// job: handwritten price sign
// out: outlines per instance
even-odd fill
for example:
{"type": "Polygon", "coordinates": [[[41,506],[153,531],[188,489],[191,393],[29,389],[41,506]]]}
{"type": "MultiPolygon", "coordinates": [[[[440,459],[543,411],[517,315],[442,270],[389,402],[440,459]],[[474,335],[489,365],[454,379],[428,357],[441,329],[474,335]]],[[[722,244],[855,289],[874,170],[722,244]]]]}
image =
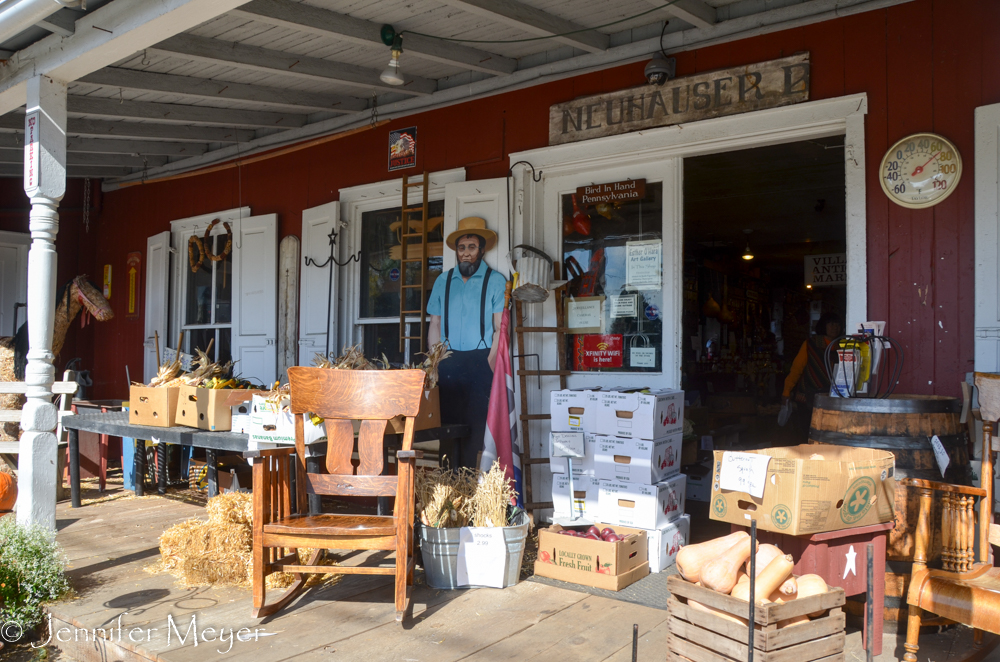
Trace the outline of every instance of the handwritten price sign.
{"type": "Polygon", "coordinates": [[[762,498],[766,480],[767,468],[771,456],[755,453],[728,452],[723,453],[720,474],[720,489],[745,492],[756,498],[762,498]]]}
{"type": "Polygon", "coordinates": [[[457,577],[459,586],[480,586],[502,588],[504,581],[506,546],[502,528],[492,527],[463,527],[460,531],[460,538],[457,563],[457,577]]]}

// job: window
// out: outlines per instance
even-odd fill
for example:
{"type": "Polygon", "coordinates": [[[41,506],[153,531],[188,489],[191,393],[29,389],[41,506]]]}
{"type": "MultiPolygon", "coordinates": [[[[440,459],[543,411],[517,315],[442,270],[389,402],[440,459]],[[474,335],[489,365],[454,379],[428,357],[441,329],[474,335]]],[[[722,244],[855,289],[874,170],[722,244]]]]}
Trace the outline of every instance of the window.
{"type": "MultiPolygon", "coordinates": [[[[373,358],[385,356],[391,363],[401,364],[412,361],[420,350],[415,340],[410,341],[406,352],[399,352],[399,321],[401,284],[419,284],[420,272],[419,263],[407,263],[405,275],[401,269],[401,206],[364,212],[361,217],[360,296],[358,315],[362,326],[363,349],[366,356],[373,358]]],[[[444,201],[429,202],[428,270],[425,286],[428,297],[435,280],[442,270],[443,243],[442,228],[444,201]]],[[[406,310],[419,310],[422,304],[419,288],[407,290],[406,310]]],[[[419,258],[421,252],[420,239],[410,237],[407,241],[408,258],[419,258]]],[[[420,335],[415,324],[411,324],[407,335],[420,335]]],[[[411,232],[421,231],[411,220],[411,232]]]]}
{"type": "Polygon", "coordinates": [[[577,332],[568,336],[572,370],[586,372],[662,372],[662,313],[663,215],[662,184],[644,184],[644,195],[638,200],[584,204],[575,192],[561,196],[563,259],[570,283],[566,314],[568,326],[577,332]]]}
{"type": "MultiPolygon", "coordinates": [[[[184,352],[195,355],[197,348],[206,351],[213,360],[222,363],[232,360],[231,340],[233,284],[233,254],[231,249],[224,258],[216,262],[206,256],[196,271],[188,271],[183,305],[184,317],[182,328],[185,334],[184,352]]],[[[210,237],[206,246],[215,256],[226,250],[227,237],[225,233],[210,237]]]]}

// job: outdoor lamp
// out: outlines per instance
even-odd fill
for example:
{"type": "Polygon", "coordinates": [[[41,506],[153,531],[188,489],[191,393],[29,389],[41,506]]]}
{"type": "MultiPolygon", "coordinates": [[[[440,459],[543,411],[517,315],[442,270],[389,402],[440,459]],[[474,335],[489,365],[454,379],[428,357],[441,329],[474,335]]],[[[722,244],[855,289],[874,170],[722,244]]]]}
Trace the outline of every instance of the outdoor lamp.
{"type": "Polygon", "coordinates": [[[383,25],[380,32],[381,39],[385,44],[391,48],[391,58],[387,66],[381,73],[379,77],[381,81],[387,84],[397,86],[406,83],[399,70],[400,66],[400,56],[402,52],[401,35],[396,33],[394,29],[391,25],[383,25]]]}

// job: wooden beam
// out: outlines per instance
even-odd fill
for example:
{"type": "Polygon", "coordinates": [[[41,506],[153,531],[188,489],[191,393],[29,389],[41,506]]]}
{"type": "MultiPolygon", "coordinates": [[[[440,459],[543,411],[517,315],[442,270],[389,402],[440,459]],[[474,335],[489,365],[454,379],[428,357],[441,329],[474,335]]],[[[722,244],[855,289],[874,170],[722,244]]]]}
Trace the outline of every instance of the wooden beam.
{"type": "Polygon", "coordinates": [[[367,91],[378,89],[416,95],[429,95],[437,89],[437,82],[426,78],[407,76],[407,82],[400,86],[389,85],[380,81],[380,71],[350,64],[243,44],[230,42],[183,33],[159,43],[149,50],[162,52],[192,60],[228,65],[251,70],[309,79],[318,79],[361,87],[367,91]]]}
{"type": "MultiPolygon", "coordinates": [[[[150,167],[155,167],[165,164],[169,159],[165,156],[150,156],[115,154],[98,154],[79,152],[67,152],[67,165],[123,167],[127,166],[141,168],[145,166],[150,167]]],[[[0,163],[8,163],[23,164],[24,158],[24,149],[0,149],[0,163]]]]}
{"type": "Polygon", "coordinates": [[[606,52],[610,45],[610,36],[562,18],[515,0],[443,0],[448,4],[468,12],[518,28],[534,35],[545,36],[563,34],[567,36],[553,37],[553,40],[592,53],[606,52]]]}
{"type": "Polygon", "coordinates": [[[367,101],[358,98],[326,93],[308,92],[261,86],[142,71],[117,67],[108,67],[82,77],[79,82],[139,90],[163,92],[200,98],[240,100],[277,105],[347,113],[363,110],[367,107],[367,101]]]}
{"type": "Polygon", "coordinates": [[[68,112],[72,114],[96,115],[110,117],[144,119],[166,122],[221,124],[230,127],[252,127],[285,128],[300,127],[306,125],[307,115],[287,113],[148,102],[135,101],[89,96],[80,96],[70,95],[68,99],[68,112]]]}
{"type": "MultiPolygon", "coordinates": [[[[215,142],[231,143],[252,140],[256,134],[252,131],[224,128],[114,121],[94,120],[76,118],[68,120],[67,133],[73,135],[108,136],[158,138],[180,141],[215,142]]],[[[20,114],[8,114],[0,118],[0,129],[18,129],[24,127],[24,116],[20,114]]]]}
{"type": "MultiPolygon", "coordinates": [[[[67,177],[74,178],[112,178],[124,176],[132,173],[134,169],[122,167],[106,166],[73,166],[67,168],[67,177]]],[[[0,176],[7,177],[23,177],[23,165],[13,164],[6,164],[0,163],[0,176]]]]}
{"type": "MultiPolygon", "coordinates": [[[[369,45],[373,43],[385,48],[380,36],[381,24],[340,14],[310,5],[289,0],[254,0],[228,13],[274,25],[325,36],[333,35],[341,39],[369,45]]],[[[404,35],[404,53],[469,70],[495,75],[512,74],[517,68],[517,60],[475,48],[414,35],[404,35]]],[[[389,53],[386,47],[386,62],[389,53]]]]}
{"type": "Polygon", "coordinates": [[[664,7],[665,2],[661,0],[647,0],[652,6],[663,7],[664,11],[698,28],[710,28],[717,23],[716,9],[702,0],[676,0],[668,6],[664,7]]]}
{"type": "MultiPolygon", "coordinates": [[[[138,154],[161,155],[193,157],[206,153],[209,145],[203,143],[187,142],[171,142],[155,140],[131,140],[112,137],[103,138],[75,137],[71,136],[67,138],[67,149],[71,152],[83,152],[113,154],[138,154]]],[[[0,134],[4,136],[12,134],[0,134]]],[[[23,146],[23,136],[21,142],[23,146]]]]}
{"type": "Polygon", "coordinates": [[[62,8],[37,23],[36,25],[53,33],[65,37],[69,37],[75,34],[75,24],[78,19],[83,16],[82,12],[66,8],[62,8]]]}

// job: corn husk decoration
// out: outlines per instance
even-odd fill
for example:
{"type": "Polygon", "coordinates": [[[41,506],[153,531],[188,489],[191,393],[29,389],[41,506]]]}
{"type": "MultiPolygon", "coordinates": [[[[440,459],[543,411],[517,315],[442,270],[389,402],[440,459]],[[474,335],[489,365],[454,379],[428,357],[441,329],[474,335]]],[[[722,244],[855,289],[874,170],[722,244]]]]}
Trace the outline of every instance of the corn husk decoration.
{"type": "Polygon", "coordinates": [[[440,363],[453,353],[444,342],[438,342],[423,355],[427,357],[422,363],[411,367],[424,370],[427,375],[425,385],[427,389],[431,389],[437,386],[439,379],[439,373],[438,368],[440,363]]]}
{"type": "Polygon", "coordinates": [[[509,506],[515,503],[516,494],[513,480],[507,477],[505,471],[498,462],[494,461],[489,472],[480,474],[479,483],[472,498],[472,518],[476,526],[487,527],[503,527],[508,525],[509,506]]]}
{"type": "Polygon", "coordinates": [[[423,525],[435,528],[447,528],[469,526],[502,527],[508,525],[508,507],[515,495],[513,481],[507,478],[501,466],[496,461],[489,472],[485,473],[466,468],[455,470],[434,469],[417,471],[415,483],[416,511],[423,525]]]}

